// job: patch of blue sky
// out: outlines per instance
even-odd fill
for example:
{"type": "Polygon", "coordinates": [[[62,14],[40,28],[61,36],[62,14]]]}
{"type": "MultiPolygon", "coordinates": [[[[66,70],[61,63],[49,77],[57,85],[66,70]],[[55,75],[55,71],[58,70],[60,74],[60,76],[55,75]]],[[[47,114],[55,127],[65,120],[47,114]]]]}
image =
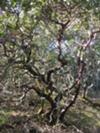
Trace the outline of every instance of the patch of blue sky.
{"type": "MultiPolygon", "coordinates": [[[[55,51],[53,52],[58,53],[58,47],[59,45],[57,41],[55,40],[53,40],[49,45],[47,49],[49,52],[55,51]]],[[[67,40],[63,40],[61,43],[61,46],[62,54],[65,54],[70,52],[70,49],[68,45],[69,45],[67,40]]]]}

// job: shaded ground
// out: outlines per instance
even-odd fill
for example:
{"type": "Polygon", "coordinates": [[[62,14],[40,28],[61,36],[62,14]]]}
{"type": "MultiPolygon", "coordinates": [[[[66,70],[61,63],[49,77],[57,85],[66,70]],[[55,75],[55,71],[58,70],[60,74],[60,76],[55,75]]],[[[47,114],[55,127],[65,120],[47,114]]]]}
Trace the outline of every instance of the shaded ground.
{"type": "Polygon", "coordinates": [[[99,108],[97,109],[91,106],[90,106],[79,100],[76,105],[72,108],[71,109],[71,110],[67,112],[66,116],[66,120],[67,122],[70,126],[67,127],[62,124],[58,124],[52,127],[46,124],[45,120],[44,120],[43,116],[39,117],[39,116],[33,113],[34,112],[32,108],[25,110],[18,108],[20,109],[9,109],[9,107],[4,109],[2,107],[0,110],[0,133],[100,133],[100,110],[99,108]]]}

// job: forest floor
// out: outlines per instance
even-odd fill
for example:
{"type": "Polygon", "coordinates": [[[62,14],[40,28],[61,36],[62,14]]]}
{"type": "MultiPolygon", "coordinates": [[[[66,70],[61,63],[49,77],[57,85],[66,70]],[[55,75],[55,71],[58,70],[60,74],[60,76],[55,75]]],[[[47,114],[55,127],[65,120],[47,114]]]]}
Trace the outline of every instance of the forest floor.
{"type": "Polygon", "coordinates": [[[66,117],[65,118],[69,125],[70,126],[66,126],[60,123],[57,123],[57,124],[53,126],[47,125],[47,123],[43,121],[43,117],[39,117],[38,115],[34,114],[34,112],[32,108],[27,109],[27,110],[20,108],[2,107],[0,107],[0,133],[100,133],[100,107],[98,108],[94,107],[89,104],[84,100],[82,100],[78,99],[76,104],[66,113],[66,117]]]}

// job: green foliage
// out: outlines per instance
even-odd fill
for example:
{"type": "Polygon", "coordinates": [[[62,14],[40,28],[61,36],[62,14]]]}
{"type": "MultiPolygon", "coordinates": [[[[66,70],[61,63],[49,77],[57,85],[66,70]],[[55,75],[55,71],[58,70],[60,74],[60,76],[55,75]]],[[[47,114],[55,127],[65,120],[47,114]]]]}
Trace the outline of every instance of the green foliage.
{"type": "Polygon", "coordinates": [[[5,0],[0,2],[1,11],[0,18],[0,68],[1,84],[6,91],[12,91],[6,97],[10,95],[11,99],[20,95],[22,96],[19,101],[22,102],[25,98],[27,93],[32,89],[38,94],[39,98],[43,98],[51,105],[51,109],[48,114],[52,114],[52,119],[54,114],[54,110],[57,111],[57,114],[62,114],[63,108],[65,111],[69,108],[74,104],[76,100],[80,90],[93,84],[93,88],[95,87],[96,83],[97,74],[99,70],[100,59],[99,58],[99,45],[100,37],[99,39],[100,25],[100,10],[99,8],[100,4],[99,0],[50,0],[11,0],[5,0]],[[61,104],[64,103],[64,106],[61,104]],[[95,79],[91,78],[94,77],[95,79]]]}
{"type": "Polygon", "coordinates": [[[2,125],[7,123],[8,121],[9,116],[10,116],[9,112],[2,110],[0,110],[0,126],[2,126],[2,125]]]}

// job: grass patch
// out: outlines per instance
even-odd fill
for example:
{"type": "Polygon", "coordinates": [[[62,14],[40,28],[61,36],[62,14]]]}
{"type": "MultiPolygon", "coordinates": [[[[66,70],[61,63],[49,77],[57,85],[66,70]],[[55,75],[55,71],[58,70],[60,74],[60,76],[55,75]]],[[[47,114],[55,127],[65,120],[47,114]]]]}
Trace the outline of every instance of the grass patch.
{"type": "Polygon", "coordinates": [[[79,101],[79,103],[68,111],[66,114],[66,118],[65,118],[68,123],[75,126],[76,127],[84,132],[89,133],[98,129],[99,127],[100,129],[100,110],[96,109],[96,108],[91,106],[87,104],[85,104],[81,101],[79,101]]]}
{"type": "Polygon", "coordinates": [[[10,115],[10,112],[4,110],[0,110],[0,126],[7,123],[10,115]]]}

